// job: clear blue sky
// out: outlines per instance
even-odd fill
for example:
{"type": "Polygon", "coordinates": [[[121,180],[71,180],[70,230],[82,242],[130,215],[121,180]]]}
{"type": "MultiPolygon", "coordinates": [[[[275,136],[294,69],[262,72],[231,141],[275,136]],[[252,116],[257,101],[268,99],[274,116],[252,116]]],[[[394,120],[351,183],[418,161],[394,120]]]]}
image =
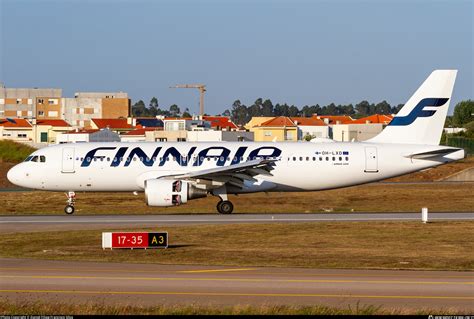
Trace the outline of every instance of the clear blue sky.
{"type": "Polygon", "coordinates": [[[134,102],[142,98],[147,105],[152,96],[158,97],[161,108],[176,102],[182,109],[189,107],[192,113],[198,113],[198,91],[190,89],[168,89],[170,85],[181,83],[205,83],[208,88],[205,98],[206,113],[221,113],[237,99],[248,105],[260,97],[296,105],[357,103],[364,99],[374,103],[385,99],[392,104],[404,103],[434,68],[459,68],[452,102],[473,98],[473,37],[473,1],[295,1],[291,0],[263,1],[178,1],[90,1],[0,0],[1,37],[0,42],[0,79],[8,87],[62,87],[64,96],[72,96],[75,91],[127,91],[134,102]]]}

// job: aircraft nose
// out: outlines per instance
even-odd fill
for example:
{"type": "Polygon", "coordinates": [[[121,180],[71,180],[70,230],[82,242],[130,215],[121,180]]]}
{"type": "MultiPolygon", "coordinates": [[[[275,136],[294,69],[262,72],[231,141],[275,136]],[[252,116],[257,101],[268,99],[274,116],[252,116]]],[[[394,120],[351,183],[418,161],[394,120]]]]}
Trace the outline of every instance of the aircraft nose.
{"type": "Polygon", "coordinates": [[[21,171],[17,164],[16,166],[12,167],[7,173],[7,179],[13,184],[18,185],[20,181],[20,179],[21,171]]]}

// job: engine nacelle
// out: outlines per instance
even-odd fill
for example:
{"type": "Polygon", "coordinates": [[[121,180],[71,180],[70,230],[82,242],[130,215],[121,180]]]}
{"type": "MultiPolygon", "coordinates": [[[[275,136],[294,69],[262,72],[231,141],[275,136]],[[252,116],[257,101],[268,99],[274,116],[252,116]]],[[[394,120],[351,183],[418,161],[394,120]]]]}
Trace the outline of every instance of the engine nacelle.
{"type": "Polygon", "coordinates": [[[159,206],[163,207],[170,206],[175,206],[185,204],[188,200],[207,196],[207,190],[198,189],[187,181],[158,179],[150,179],[145,181],[145,196],[147,205],[152,206],[159,206]]]}

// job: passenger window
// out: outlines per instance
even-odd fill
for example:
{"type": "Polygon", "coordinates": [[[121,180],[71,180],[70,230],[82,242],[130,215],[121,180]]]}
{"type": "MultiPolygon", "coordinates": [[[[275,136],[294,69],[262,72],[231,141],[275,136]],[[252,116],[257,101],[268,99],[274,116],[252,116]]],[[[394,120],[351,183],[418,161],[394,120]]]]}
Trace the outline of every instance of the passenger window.
{"type": "Polygon", "coordinates": [[[306,157],[306,161],[309,161],[310,160],[309,157],[306,157]]]}
{"type": "Polygon", "coordinates": [[[339,161],[342,161],[342,157],[339,157],[339,161]]]}
{"type": "Polygon", "coordinates": [[[337,159],[334,157],[332,157],[332,161],[335,161],[337,159]]]}
{"type": "Polygon", "coordinates": [[[326,157],[326,161],[329,161],[329,157],[326,157]]]}
{"type": "Polygon", "coordinates": [[[347,157],[345,157],[345,160],[348,161],[350,159],[347,157]]]}
{"type": "Polygon", "coordinates": [[[44,162],[43,163],[46,161],[45,156],[40,156],[40,162],[44,162]]]}
{"type": "Polygon", "coordinates": [[[319,160],[322,161],[324,159],[321,157],[319,157],[319,160]]]}
{"type": "Polygon", "coordinates": [[[293,161],[296,161],[296,157],[293,157],[293,161]]]}
{"type": "Polygon", "coordinates": [[[313,157],[312,160],[315,161],[316,161],[316,157],[313,157]]]}

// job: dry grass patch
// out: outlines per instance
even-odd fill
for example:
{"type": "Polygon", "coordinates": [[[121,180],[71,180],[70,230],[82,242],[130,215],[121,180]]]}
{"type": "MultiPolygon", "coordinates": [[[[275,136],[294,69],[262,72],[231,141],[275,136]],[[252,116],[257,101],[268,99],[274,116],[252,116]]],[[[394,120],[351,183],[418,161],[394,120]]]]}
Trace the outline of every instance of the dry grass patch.
{"type": "Polygon", "coordinates": [[[74,304],[35,302],[13,302],[3,299],[0,303],[0,315],[49,315],[53,314],[72,315],[405,315],[409,314],[420,315],[426,315],[436,313],[441,313],[445,315],[450,315],[463,314],[463,312],[454,309],[440,310],[421,309],[417,310],[409,309],[399,309],[385,308],[369,305],[341,307],[337,308],[323,305],[303,306],[267,305],[260,306],[238,305],[229,307],[207,306],[200,306],[196,305],[188,306],[167,306],[161,305],[149,307],[133,305],[118,305],[114,306],[95,303],[74,304]]]}
{"type": "MultiPolygon", "coordinates": [[[[474,204],[474,188],[472,183],[430,183],[426,184],[372,184],[333,190],[314,192],[280,193],[256,193],[229,197],[234,204],[236,213],[303,213],[338,212],[419,212],[422,207],[427,207],[432,211],[460,212],[465,211],[472,211],[474,204]]],[[[77,193],[76,214],[84,215],[91,214],[149,214],[216,213],[216,205],[218,198],[210,196],[206,198],[191,201],[185,205],[174,207],[147,207],[143,193],[136,196],[131,193],[77,193]]],[[[62,192],[0,192],[0,214],[7,215],[40,214],[63,214],[66,198],[62,192]]]]}
{"type": "MultiPolygon", "coordinates": [[[[437,222],[426,224],[415,222],[367,222],[331,223],[276,224],[217,225],[184,226],[180,227],[161,227],[157,230],[168,230],[170,238],[170,248],[163,250],[101,250],[101,230],[50,232],[16,233],[4,234],[0,243],[0,257],[116,262],[244,266],[260,266],[328,268],[375,269],[421,269],[444,270],[474,270],[474,222],[460,221],[458,222],[437,222]]],[[[158,229],[143,229],[150,231],[158,229]]]]}

